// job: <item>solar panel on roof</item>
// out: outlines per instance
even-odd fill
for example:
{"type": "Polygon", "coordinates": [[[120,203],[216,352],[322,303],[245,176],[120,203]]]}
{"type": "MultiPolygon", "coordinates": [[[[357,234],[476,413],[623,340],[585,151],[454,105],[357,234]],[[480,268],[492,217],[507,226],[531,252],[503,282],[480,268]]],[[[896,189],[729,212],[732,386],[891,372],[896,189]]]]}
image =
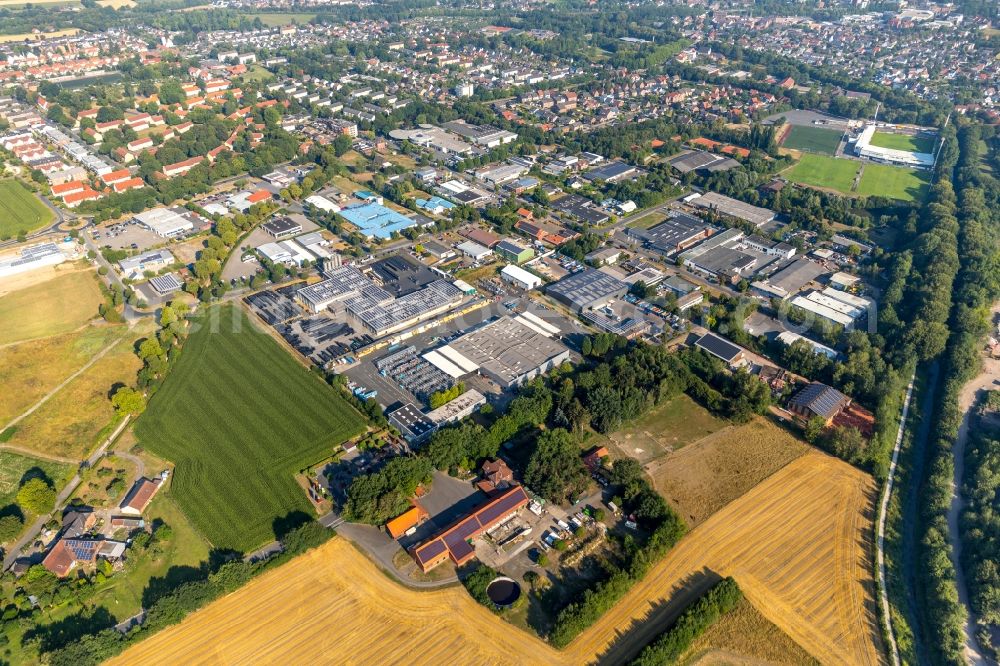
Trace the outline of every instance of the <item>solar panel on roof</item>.
{"type": "Polygon", "coordinates": [[[442,554],[447,549],[442,539],[436,539],[433,541],[429,542],[417,549],[416,554],[418,559],[422,562],[426,562],[442,554]]]}
{"type": "Polygon", "coordinates": [[[527,501],[527,497],[523,489],[519,487],[514,491],[496,501],[496,503],[477,514],[480,521],[484,527],[490,526],[492,523],[515,510],[519,503],[527,501]]]}

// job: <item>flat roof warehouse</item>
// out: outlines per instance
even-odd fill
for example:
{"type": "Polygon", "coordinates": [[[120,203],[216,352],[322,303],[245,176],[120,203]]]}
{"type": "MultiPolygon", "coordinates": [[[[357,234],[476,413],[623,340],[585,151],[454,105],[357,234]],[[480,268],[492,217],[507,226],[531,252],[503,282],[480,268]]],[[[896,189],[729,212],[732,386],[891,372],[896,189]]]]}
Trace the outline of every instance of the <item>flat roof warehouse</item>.
{"type": "Polygon", "coordinates": [[[625,294],[628,289],[628,284],[614,277],[595,269],[588,268],[568,276],[546,287],[546,293],[578,311],[602,305],[614,298],[619,298],[625,294]]]}
{"type": "Polygon", "coordinates": [[[569,349],[560,342],[551,338],[560,330],[531,313],[527,312],[516,316],[503,317],[488,323],[460,337],[449,344],[424,354],[424,358],[447,374],[455,378],[477,371],[505,387],[515,386],[543,373],[569,359],[569,349]]]}
{"type": "Polygon", "coordinates": [[[324,273],[327,280],[298,289],[297,298],[314,313],[333,307],[346,314],[374,337],[384,336],[440,313],[460,303],[465,295],[459,288],[444,280],[436,280],[421,288],[397,298],[374,283],[369,278],[353,267],[343,266],[324,273]]]}

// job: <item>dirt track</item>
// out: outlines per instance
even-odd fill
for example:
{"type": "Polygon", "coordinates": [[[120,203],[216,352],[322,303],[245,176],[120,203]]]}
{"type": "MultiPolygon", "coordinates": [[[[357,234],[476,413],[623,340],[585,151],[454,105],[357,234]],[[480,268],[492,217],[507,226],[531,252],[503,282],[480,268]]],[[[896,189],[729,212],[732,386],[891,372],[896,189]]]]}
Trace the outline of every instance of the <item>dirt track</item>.
{"type": "Polygon", "coordinates": [[[602,619],[561,652],[501,621],[456,587],[421,593],[392,582],[342,539],[336,539],[255,581],[124,653],[112,664],[365,663],[573,664],[618,663],[631,657],[669,623],[677,612],[716,577],[733,574],[758,610],[824,664],[881,664],[870,553],[871,525],[874,509],[874,484],[869,477],[842,462],[815,452],[802,456],[696,528],[602,619]]]}

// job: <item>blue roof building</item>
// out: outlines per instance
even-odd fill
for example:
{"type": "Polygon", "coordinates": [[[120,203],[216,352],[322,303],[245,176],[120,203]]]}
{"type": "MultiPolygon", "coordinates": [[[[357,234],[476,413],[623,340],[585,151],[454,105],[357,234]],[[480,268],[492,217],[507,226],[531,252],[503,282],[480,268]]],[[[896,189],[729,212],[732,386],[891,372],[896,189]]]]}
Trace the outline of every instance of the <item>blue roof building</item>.
{"type": "Polygon", "coordinates": [[[455,204],[437,196],[433,196],[427,200],[418,197],[414,201],[417,207],[432,213],[441,214],[455,208],[455,204]]]}
{"type": "Polygon", "coordinates": [[[417,223],[414,220],[382,205],[377,203],[367,203],[346,207],[339,213],[342,217],[355,226],[367,237],[376,237],[382,239],[390,238],[393,232],[399,232],[417,223]]]}

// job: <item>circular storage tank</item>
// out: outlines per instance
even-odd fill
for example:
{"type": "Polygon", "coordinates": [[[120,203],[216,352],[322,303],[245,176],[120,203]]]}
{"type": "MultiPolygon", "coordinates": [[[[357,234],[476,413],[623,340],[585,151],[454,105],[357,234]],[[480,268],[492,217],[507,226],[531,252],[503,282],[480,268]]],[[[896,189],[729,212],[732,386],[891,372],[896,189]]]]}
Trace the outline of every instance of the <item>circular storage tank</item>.
{"type": "Polygon", "coordinates": [[[514,580],[505,576],[501,576],[494,579],[489,585],[487,589],[487,595],[494,604],[500,608],[505,608],[511,606],[517,601],[521,594],[521,589],[519,584],[514,580]]]}

